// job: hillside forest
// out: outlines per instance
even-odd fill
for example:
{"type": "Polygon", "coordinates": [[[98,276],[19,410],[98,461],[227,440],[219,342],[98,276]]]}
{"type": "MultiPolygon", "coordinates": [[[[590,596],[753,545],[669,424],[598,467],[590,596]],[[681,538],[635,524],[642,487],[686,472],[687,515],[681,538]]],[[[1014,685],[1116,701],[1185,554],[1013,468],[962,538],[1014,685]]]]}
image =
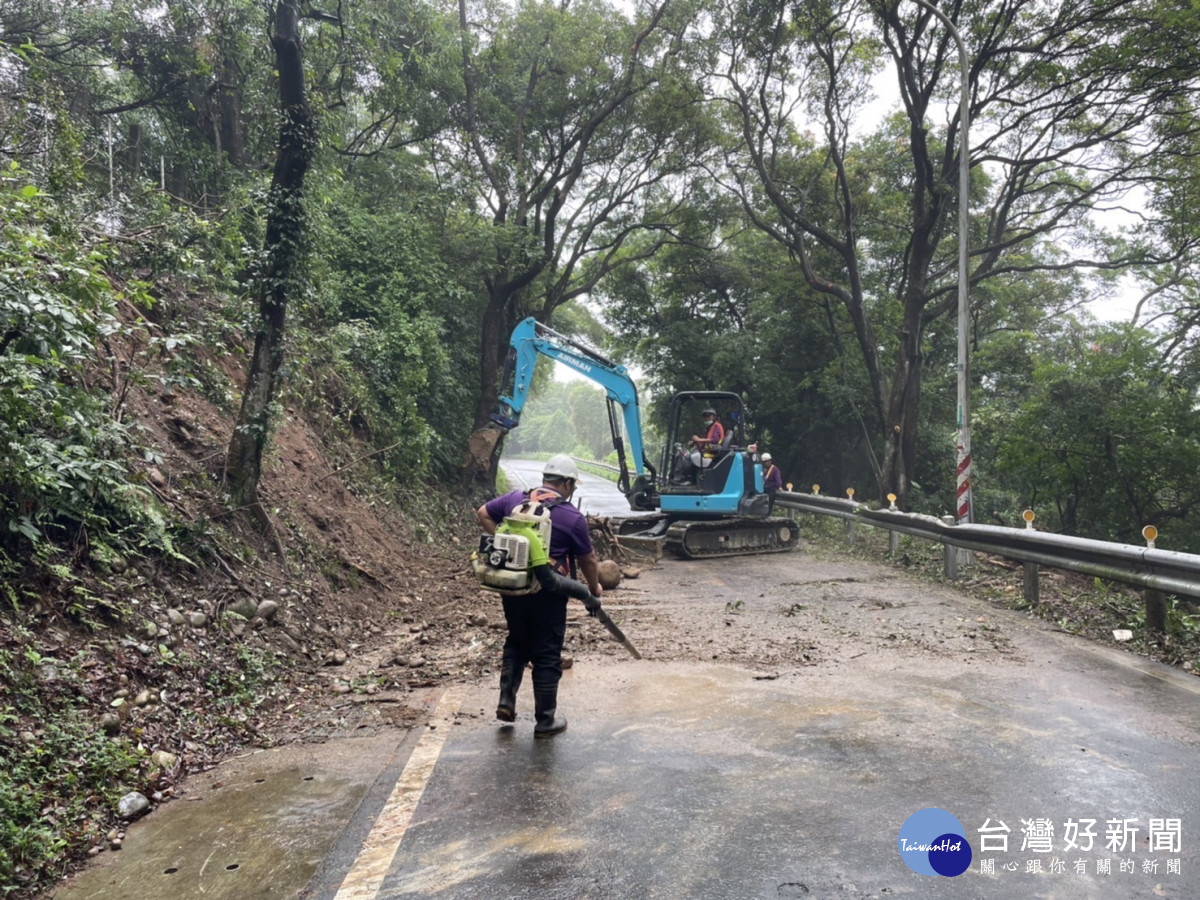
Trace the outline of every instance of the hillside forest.
{"type": "MultiPolygon", "coordinates": [[[[314,429],[334,467],[370,482],[373,501],[409,516],[415,497],[441,496],[465,508],[494,487],[497,464],[471,461],[467,442],[496,409],[509,334],[528,315],[592,345],[635,371],[651,433],[678,390],[724,390],[742,395],[750,434],[797,487],[876,500],[894,492],[904,509],[940,515],[954,510],[960,159],[969,163],[967,341],[976,521],[1017,526],[1028,507],[1044,530],[1129,543],[1154,524],[1161,548],[1200,553],[1200,299],[1198,275],[1200,15],[1193,5],[1142,0],[805,0],[515,0],[191,1],[0,0],[0,608],[15,615],[59,589],[75,615],[96,607],[80,579],[145,557],[183,568],[212,564],[212,528],[240,521],[283,555],[277,512],[260,488],[283,426],[301,420],[314,429]],[[217,410],[230,439],[203,460],[212,507],[203,518],[182,517],[167,500],[151,430],[188,428],[165,410],[189,395],[217,410]],[[1118,320],[1093,313],[1119,301],[1129,313],[1118,320]],[[969,117],[959,114],[964,71],[969,117]]],[[[548,364],[522,425],[507,438],[509,451],[608,455],[605,413],[591,384],[556,380],[548,364]]],[[[20,662],[5,649],[0,670],[20,662]]]]}

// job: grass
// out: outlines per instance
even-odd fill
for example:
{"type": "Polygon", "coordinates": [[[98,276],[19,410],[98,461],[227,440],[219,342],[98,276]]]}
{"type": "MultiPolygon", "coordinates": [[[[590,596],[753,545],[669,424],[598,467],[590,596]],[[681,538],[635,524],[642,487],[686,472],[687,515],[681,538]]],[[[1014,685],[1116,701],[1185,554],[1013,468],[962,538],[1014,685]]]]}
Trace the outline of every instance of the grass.
{"type": "Polygon", "coordinates": [[[70,851],[98,842],[108,828],[121,795],[145,783],[147,755],[124,736],[110,737],[98,727],[79,689],[82,674],[75,663],[43,658],[33,651],[17,654],[0,648],[0,682],[5,686],[0,712],[0,849],[0,896],[14,896],[30,890],[62,868],[70,851]]]}

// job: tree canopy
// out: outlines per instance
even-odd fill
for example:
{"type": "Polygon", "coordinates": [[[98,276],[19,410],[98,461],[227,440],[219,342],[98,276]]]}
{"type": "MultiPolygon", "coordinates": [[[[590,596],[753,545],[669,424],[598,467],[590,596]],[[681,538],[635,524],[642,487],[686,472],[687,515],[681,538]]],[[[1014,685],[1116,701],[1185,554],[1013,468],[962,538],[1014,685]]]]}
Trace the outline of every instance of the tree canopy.
{"type": "MultiPolygon", "coordinates": [[[[979,514],[1003,519],[1043,498],[1055,508],[1054,527],[1080,534],[1129,535],[1152,519],[1191,542],[1189,458],[1197,374],[1193,199],[1196,192],[1195,12],[1138,0],[1090,0],[1065,7],[1029,0],[939,4],[968,48],[969,145],[959,118],[960,59],[949,26],[917,2],[850,0],[797,4],[691,0],[431,4],[420,0],[294,7],[311,131],[297,146],[312,157],[298,194],[304,229],[271,232],[282,206],[271,182],[283,153],[277,35],[280,6],[209,0],[189,7],[0,1],[0,131],[10,199],[0,360],[14,385],[36,368],[48,388],[4,407],[54,422],[55,391],[121,391],[121,377],[71,374],[60,346],[39,336],[50,319],[102,362],[107,335],[83,329],[97,293],[79,296],[57,272],[79,253],[118,304],[113,333],[177,341],[173,365],[233,413],[245,387],[212,367],[212,353],[253,352],[253,336],[286,285],[287,325],[264,338],[280,377],[244,434],[266,441],[287,406],[301,406],[334,436],[371,445],[376,465],[399,483],[462,483],[464,450],[495,409],[509,329],[528,314],[601,343],[642,376],[651,420],[676,390],[723,389],[743,394],[751,430],[796,484],[901,495],[907,508],[939,513],[953,507],[957,168],[964,151],[970,163],[970,367],[979,514]],[[1077,429],[1080,446],[1102,440],[1081,425],[1120,428],[1123,439],[1109,475],[1077,479],[1074,501],[1053,492],[1072,479],[1048,459],[1046,428],[1077,429]],[[1118,332],[1089,318],[1084,304],[1119,291],[1141,291],[1136,330],[1118,332]],[[1156,410],[1153,429],[1128,429],[1109,413],[1070,418],[1101,397],[1141,397],[1156,410]],[[35,310],[34,296],[66,303],[76,325],[35,310]],[[37,246],[53,264],[32,267],[24,247],[37,246]],[[1094,344],[1110,349],[1081,363],[1073,355],[1094,344]],[[279,251],[295,266],[279,276],[279,251]],[[1119,359],[1124,376],[1098,365],[1119,359]]],[[[68,530],[86,518],[48,484],[20,476],[36,496],[8,515],[11,552],[52,519],[68,530]]],[[[600,444],[589,416],[565,405],[567,451],[600,444]]],[[[84,444],[108,460],[114,446],[63,431],[41,443],[46,458],[84,444]]],[[[9,472],[38,470],[35,459],[10,457],[9,472]]],[[[483,489],[494,473],[487,465],[465,479],[483,489]]]]}

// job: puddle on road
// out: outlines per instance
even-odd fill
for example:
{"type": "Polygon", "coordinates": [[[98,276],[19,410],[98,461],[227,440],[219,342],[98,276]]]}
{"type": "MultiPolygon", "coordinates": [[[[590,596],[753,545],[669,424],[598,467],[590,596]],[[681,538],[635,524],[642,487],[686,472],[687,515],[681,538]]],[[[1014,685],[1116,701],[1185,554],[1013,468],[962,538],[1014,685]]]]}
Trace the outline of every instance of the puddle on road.
{"type": "Polygon", "coordinates": [[[90,900],[109,897],[124,900],[201,897],[211,900],[293,897],[307,884],[359,806],[379,770],[402,735],[363,739],[358,746],[287,748],[237,759],[188,781],[189,793],[129,826],[123,850],[107,853],[52,896],[57,900],[90,900]]]}

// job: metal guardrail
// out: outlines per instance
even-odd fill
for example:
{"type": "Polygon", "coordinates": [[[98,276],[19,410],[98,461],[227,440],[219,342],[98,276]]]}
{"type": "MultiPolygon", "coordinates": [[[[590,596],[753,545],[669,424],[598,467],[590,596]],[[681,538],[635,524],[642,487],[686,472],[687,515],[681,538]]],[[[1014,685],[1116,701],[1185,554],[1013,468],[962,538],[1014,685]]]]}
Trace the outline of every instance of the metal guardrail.
{"type": "Polygon", "coordinates": [[[1032,530],[973,524],[957,524],[929,516],[884,509],[872,509],[856,501],[815,494],[779,492],[774,505],[813,514],[843,518],[850,528],[859,523],[941,543],[945,549],[947,576],[956,577],[957,555],[950,547],[978,551],[1020,561],[1026,565],[1025,596],[1031,602],[1037,602],[1037,566],[1043,566],[1076,572],[1141,588],[1145,593],[1148,625],[1161,631],[1164,618],[1162,593],[1200,597],[1200,555],[1161,550],[1150,546],[1140,546],[1065,536],[1032,530]]]}
{"type": "Polygon", "coordinates": [[[616,473],[620,473],[620,467],[594,460],[572,456],[571,458],[579,464],[600,468],[616,473]]]}
{"type": "MultiPolygon", "coordinates": [[[[1200,599],[1200,555],[1161,550],[1153,547],[1086,539],[1024,529],[974,524],[957,525],[950,516],[945,519],[887,509],[873,509],[857,501],[823,495],[781,491],[776,494],[774,506],[846,520],[850,529],[859,523],[890,532],[893,552],[898,533],[943,544],[946,576],[957,577],[958,555],[951,548],[983,552],[1022,562],[1025,567],[1024,592],[1029,603],[1039,602],[1039,566],[1070,571],[1137,587],[1144,592],[1148,626],[1161,632],[1165,627],[1164,593],[1200,599]]],[[[617,467],[591,460],[576,459],[582,463],[618,472],[617,467]]]]}

